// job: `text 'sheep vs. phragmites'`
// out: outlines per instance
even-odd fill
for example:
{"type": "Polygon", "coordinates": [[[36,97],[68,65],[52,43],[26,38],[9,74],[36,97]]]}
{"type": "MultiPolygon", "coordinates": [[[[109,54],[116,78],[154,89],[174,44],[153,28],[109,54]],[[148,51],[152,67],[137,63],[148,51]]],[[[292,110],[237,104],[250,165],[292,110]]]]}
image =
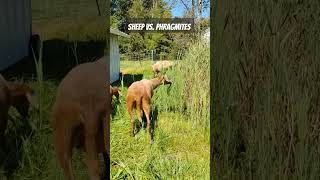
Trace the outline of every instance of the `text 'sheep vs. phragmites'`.
{"type": "Polygon", "coordinates": [[[171,23],[173,24],[163,23],[159,23],[157,24],[156,25],[156,30],[169,30],[173,31],[182,30],[190,30],[191,28],[191,24],[179,24],[171,23]]]}
{"type": "Polygon", "coordinates": [[[183,23],[156,23],[155,26],[156,24],[155,30],[153,24],[136,23],[132,23],[128,25],[128,30],[151,30],[168,31],[187,31],[191,30],[191,24],[183,23]]]}

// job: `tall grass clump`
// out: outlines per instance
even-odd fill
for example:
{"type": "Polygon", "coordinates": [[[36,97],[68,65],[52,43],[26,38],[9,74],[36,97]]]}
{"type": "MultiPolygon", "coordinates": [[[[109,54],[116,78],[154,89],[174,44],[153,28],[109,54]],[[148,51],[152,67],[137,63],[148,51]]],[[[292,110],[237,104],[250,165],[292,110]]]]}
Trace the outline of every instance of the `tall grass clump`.
{"type": "Polygon", "coordinates": [[[319,179],[320,173],[319,161],[320,157],[320,141],[319,125],[320,113],[319,109],[320,75],[320,58],[319,47],[320,34],[319,30],[320,26],[319,15],[320,1],[291,1],[287,0],[271,1],[264,1],[250,0],[248,1],[219,1],[216,5],[214,21],[213,82],[212,92],[213,144],[214,176],[222,179],[319,179]]]}
{"type": "Polygon", "coordinates": [[[183,114],[187,117],[186,119],[192,122],[203,125],[205,127],[209,127],[209,101],[210,97],[209,84],[210,77],[209,70],[210,70],[209,65],[209,45],[201,41],[196,41],[193,46],[191,46],[188,52],[183,59],[184,60],[175,61],[176,65],[172,69],[167,71],[166,73],[169,79],[173,80],[173,84],[169,87],[160,87],[159,92],[156,93],[153,101],[160,110],[173,111],[181,112],[183,114]]]}
{"type": "Polygon", "coordinates": [[[21,152],[20,169],[16,171],[14,175],[15,179],[20,179],[36,177],[47,177],[42,173],[47,170],[45,165],[50,157],[49,155],[51,150],[49,142],[51,141],[47,135],[49,131],[49,123],[47,110],[44,104],[47,98],[52,98],[46,89],[50,84],[45,82],[43,78],[42,57],[42,44],[40,44],[39,58],[37,59],[33,50],[33,58],[35,63],[36,75],[36,80],[31,85],[35,90],[37,94],[38,98],[37,107],[37,111],[33,111],[30,115],[29,121],[32,125],[32,133],[27,137],[23,139],[23,143],[21,148],[21,152]],[[45,98],[43,97],[48,96],[45,98]]]}
{"type": "MultiPolygon", "coordinates": [[[[57,86],[57,82],[44,78],[43,71],[42,45],[41,44],[40,49],[39,59],[33,53],[33,59],[35,63],[36,75],[36,80],[23,82],[34,88],[38,98],[37,108],[31,108],[30,116],[26,119],[22,119],[15,113],[10,113],[14,116],[10,123],[8,136],[13,145],[8,146],[11,150],[7,159],[9,165],[3,168],[8,179],[15,179],[19,180],[30,179],[63,179],[63,175],[60,167],[57,161],[52,142],[51,113],[51,109],[54,102],[57,86]]],[[[75,168],[75,174],[77,178],[83,179],[87,179],[84,169],[85,163],[81,160],[82,154],[75,150],[77,152],[74,160],[76,165],[75,168]]]]}
{"type": "Polygon", "coordinates": [[[122,61],[121,66],[122,72],[126,74],[123,79],[118,84],[121,88],[120,104],[114,100],[113,109],[114,113],[112,114],[110,138],[111,168],[110,179],[209,179],[209,174],[210,170],[209,163],[209,128],[205,129],[205,124],[209,122],[209,60],[209,47],[201,42],[197,42],[189,49],[189,53],[185,55],[184,59],[180,61],[176,61],[177,64],[165,73],[169,79],[173,80],[171,87],[167,85],[161,85],[155,90],[152,99],[152,111],[151,120],[153,123],[154,144],[148,145],[148,135],[146,127],[137,127],[138,131],[135,137],[131,137],[130,128],[130,121],[126,106],[126,98],[127,90],[131,83],[143,79],[149,79],[153,78],[153,74],[151,66],[153,62],[147,61],[136,62],[128,61],[122,61]]]}

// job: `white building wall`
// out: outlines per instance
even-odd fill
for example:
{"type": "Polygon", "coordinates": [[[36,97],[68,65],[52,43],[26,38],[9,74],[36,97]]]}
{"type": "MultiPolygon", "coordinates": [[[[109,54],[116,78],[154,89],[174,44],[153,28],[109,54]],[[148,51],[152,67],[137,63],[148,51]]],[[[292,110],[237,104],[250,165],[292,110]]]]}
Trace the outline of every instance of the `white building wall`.
{"type": "Polygon", "coordinates": [[[118,80],[119,79],[120,67],[120,60],[119,49],[118,40],[118,36],[111,34],[110,45],[110,83],[112,83],[118,80]]]}

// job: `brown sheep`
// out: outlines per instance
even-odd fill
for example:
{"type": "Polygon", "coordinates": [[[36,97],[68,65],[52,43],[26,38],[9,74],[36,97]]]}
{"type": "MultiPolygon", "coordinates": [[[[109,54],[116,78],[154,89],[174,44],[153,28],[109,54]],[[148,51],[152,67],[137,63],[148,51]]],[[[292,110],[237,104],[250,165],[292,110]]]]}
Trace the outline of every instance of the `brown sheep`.
{"type": "Polygon", "coordinates": [[[103,153],[105,160],[109,155],[109,142],[108,138],[109,130],[109,126],[110,102],[110,96],[109,91],[105,91],[105,85],[106,85],[109,73],[106,59],[104,57],[94,62],[84,63],[75,67],[67,74],[59,85],[55,103],[53,107],[53,137],[55,150],[59,161],[66,179],[71,180],[75,180],[72,168],[72,151],[73,147],[85,147],[88,173],[91,180],[100,180],[98,153],[103,153]]]}
{"type": "Polygon", "coordinates": [[[161,76],[149,80],[145,79],[132,83],[128,89],[128,93],[126,99],[127,110],[131,121],[131,132],[133,137],[135,135],[134,128],[134,120],[132,114],[132,109],[136,107],[139,123],[140,121],[141,127],[142,125],[142,110],[143,110],[146,116],[147,122],[147,129],[149,133],[149,140],[151,144],[153,143],[153,139],[150,126],[151,124],[150,116],[151,110],[151,99],[153,95],[153,90],[155,89],[162,84],[171,84],[172,82],[165,76],[161,76]]]}
{"type": "Polygon", "coordinates": [[[162,61],[158,61],[154,64],[152,65],[152,69],[154,73],[154,78],[156,74],[157,76],[158,74],[158,73],[165,69],[167,69],[173,66],[175,64],[171,61],[166,60],[162,61]]]}
{"type": "Polygon", "coordinates": [[[121,91],[119,87],[112,87],[110,84],[110,93],[111,97],[115,96],[118,100],[121,94],[121,91]]]}
{"type": "Polygon", "coordinates": [[[26,85],[21,83],[15,82],[6,81],[4,77],[0,74],[0,146],[3,147],[5,143],[5,136],[4,138],[6,127],[7,129],[8,117],[8,113],[9,109],[11,106],[15,107],[21,116],[26,117],[28,116],[29,106],[31,105],[35,107],[37,107],[37,96],[33,89],[26,85]]]}

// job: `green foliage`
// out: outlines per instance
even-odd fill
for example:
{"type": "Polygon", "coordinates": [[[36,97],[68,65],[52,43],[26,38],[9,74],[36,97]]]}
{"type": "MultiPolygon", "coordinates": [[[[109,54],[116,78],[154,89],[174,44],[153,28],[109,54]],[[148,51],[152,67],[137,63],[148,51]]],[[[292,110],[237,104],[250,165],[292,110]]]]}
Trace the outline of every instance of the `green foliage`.
{"type": "Polygon", "coordinates": [[[145,9],[144,9],[142,0],[133,0],[133,2],[132,6],[129,10],[128,12],[130,17],[133,18],[140,18],[144,17],[144,16],[146,13],[145,9]]]}
{"type": "Polygon", "coordinates": [[[251,0],[249,1],[221,1],[217,3],[214,30],[214,47],[213,58],[214,62],[212,75],[213,79],[213,86],[211,90],[213,95],[213,133],[214,165],[215,179],[319,179],[320,175],[319,163],[320,159],[319,128],[319,99],[320,77],[319,70],[320,64],[319,43],[320,35],[319,30],[320,26],[318,17],[314,18],[315,13],[319,13],[320,1],[291,1],[287,0],[271,1],[263,1],[251,0]]]}
{"type": "Polygon", "coordinates": [[[128,10],[131,8],[132,4],[132,0],[111,0],[111,15],[115,17],[118,21],[119,22],[118,27],[118,29],[124,31],[125,27],[125,25],[127,22],[129,17],[128,10]]]}
{"type": "Polygon", "coordinates": [[[202,42],[197,42],[190,50],[188,54],[174,67],[166,72],[167,76],[173,80],[172,87],[161,86],[156,89],[152,101],[152,116],[157,125],[154,131],[155,135],[154,143],[151,147],[148,143],[146,130],[143,127],[134,138],[130,136],[130,121],[126,109],[125,100],[128,83],[133,81],[137,81],[140,74],[147,79],[153,78],[150,61],[137,62],[127,61],[121,61],[121,67],[122,71],[132,76],[119,83],[123,96],[120,97],[121,105],[114,101],[115,112],[111,122],[111,179],[209,179],[209,131],[208,127],[209,119],[209,49],[202,42]]]}
{"type": "MultiPolygon", "coordinates": [[[[176,43],[174,43],[173,35],[169,33],[130,33],[131,36],[130,39],[120,39],[120,52],[129,54],[138,55],[144,54],[146,52],[151,52],[151,50],[155,50],[155,52],[169,54],[173,54],[175,49],[180,46],[176,43]]],[[[130,8],[122,7],[128,10],[126,15],[122,14],[122,15],[114,13],[115,14],[114,18],[121,19],[128,19],[127,14],[129,14],[129,17],[138,18],[170,18],[171,16],[170,8],[165,1],[160,0],[156,2],[152,1],[144,0],[133,0],[130,8]]],[[[122,9],[119,5],[116,9],[122,9]]],[[[119,24],[123,23],[119,21],[119,24]]]]}
{"type": "Polygon", "coordinates": [[[188,117],[187,119],[193,123],[202,125],[203,128],[208,130],[209,124],[209,101],[210,97],[209,92],[209,81],[210,77],[209,70],[209,49],[206,44],[200,41],[196,41],[193,46],[191,46],[187,53],[181,61],[175,61],[176,65],[170,70],[166,72],[167,76],[174,82],[169,89],[161,88],[159,89],[159,93],[154,97],[155,101],[158,106],[160,110],[169,111],[173,110],[179,112],[180,112],[188,117]]]}
{"type": "Polygon", "coordinates": [[[111,28],[116,29],[117,29],[119,25],[119,21],[115,16],[111,16],[111,22],[110,20],[111,26],[111,28]]]}

